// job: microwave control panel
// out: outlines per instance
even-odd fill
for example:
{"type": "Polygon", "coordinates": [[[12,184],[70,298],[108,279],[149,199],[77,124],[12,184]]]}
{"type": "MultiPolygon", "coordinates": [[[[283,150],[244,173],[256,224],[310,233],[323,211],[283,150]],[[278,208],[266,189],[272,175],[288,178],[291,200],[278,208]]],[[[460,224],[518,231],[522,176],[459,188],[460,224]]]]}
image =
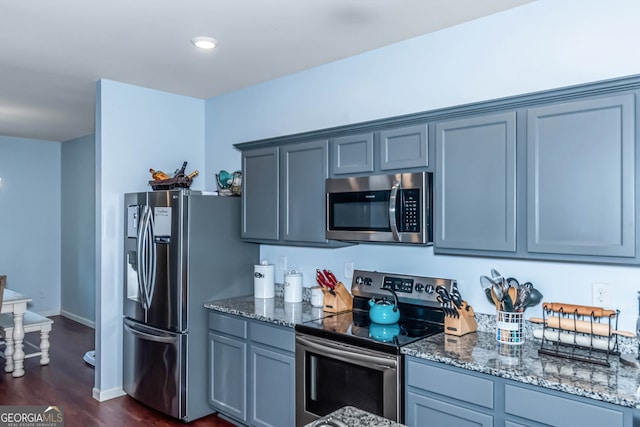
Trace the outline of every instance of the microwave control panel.
{"type": "Polygon", "coordinates": [[[401,215],[398,226],[400,232],[420,232],[420,190],[416,189],[403,189],[401,195],[400,201],[401,205],[401,210],[400,208],[401,215]]]}

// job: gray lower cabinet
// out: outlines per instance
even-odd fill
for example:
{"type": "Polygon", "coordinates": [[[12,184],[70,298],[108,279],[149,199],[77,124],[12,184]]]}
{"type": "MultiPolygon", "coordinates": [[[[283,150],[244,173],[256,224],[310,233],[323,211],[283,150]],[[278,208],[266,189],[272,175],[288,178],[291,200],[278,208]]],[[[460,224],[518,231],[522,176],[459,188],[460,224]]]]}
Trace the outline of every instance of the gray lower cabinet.
{"type": "Polygon", "coordinates": [[[246,319],[237,316],[218,313],[210,313],[209,318],[210,362],[209,360],[210,405],[223,415],[243,425],[259,427],[295,427],[295,337],[293,329],[246,319]]]}
{"type": "Polygon", "coordinates": [[[446,249],[482,250],[516,252],[516,116],[515,111],[437,123],[436,128],[436,154],[434,243],[438,252],[446,249]]]}
{"type": "Polygon", "coordinates": [[[494,425],[492,410],[495,406],[494,385],[491,380],[468,374],[444,369],[434,364],[410,357],[406,359],[405,376],[406,389],[405,394],[405,423],[409,426],[441,425],[450,427],[475,426],[489,427],[494,425]]]}
{"type": "Polygon", "coordinates": [[[551,105],[529,109],[527,119],[527,251],[533,253],[544,253],[628,257],[634,257],[636,244],[634,220],[635,188],[635,94],[629,93],[619,95],[551,105]]]}
{"type": "Polygon", "coordinates": [[[209,314],[209,404],[218,411],[241,422],[247,422],[247,321],[236,317],[213,314],[209,314]]]}
{"type": "Polygon", "coordinates": [[[269,324],[263,322],[251,321],[249,326],[250,332],[249,363],[249,388],[251,407],[250,425],[254,426],[267,427],[295,427],[295,333],[293,329],[269,324]]]}
{"type": "Polygon", "coordinates": [[[526,384],[421,359],[407,356],[405,370],[405,423],[410,427],[433,425],[453,427],[476,426],[516,427],[523,426],[586,426],[631,427],[638,424],[638,415],[636,410],[526,384]]]}

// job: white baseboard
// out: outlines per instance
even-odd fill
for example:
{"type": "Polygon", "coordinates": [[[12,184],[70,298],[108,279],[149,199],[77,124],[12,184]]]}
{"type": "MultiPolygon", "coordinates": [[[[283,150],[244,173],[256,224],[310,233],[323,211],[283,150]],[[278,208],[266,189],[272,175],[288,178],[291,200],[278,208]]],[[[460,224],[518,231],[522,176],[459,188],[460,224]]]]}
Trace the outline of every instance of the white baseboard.
{"type": "Polygon", "coordinates": [[[60,315],[60,311],[52,310],[48,310],[50,311],[40,311],[36,313],[40,315],[42,316],[47,317],[48,317],[60,315]]]}
{"type": "Polygon", "coordinates": [[[92,394],[94,399],[101,402],[122,396],[126,394],[123,389],[119,387],[104,391],[98,390],[95,386],[92,390],[92,394]]]}
{"type": "Polygon", "coordinates": [[[61,310],[59,314],[64,317],[72,320],[91,328],[95,329],[95,321],[92,321],[81,317],[67,311],[63,310],[61,310]]]}

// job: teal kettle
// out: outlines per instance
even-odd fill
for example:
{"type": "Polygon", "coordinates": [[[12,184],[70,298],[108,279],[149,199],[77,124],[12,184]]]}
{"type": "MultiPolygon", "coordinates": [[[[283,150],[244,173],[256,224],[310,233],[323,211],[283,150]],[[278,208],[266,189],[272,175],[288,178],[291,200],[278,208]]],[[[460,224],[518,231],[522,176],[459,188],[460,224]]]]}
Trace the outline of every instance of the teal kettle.
{"type": "Polygon", "coordinates": [[[400,311],[398,308],[398,298],[394,290],[383,288],[381,289],[391,292],[394,298],[394,302],[393,303],[389,301],[384,297],[380,300],[376,301],[373,297],[368,302],[370,307],[369,314],[370,319],[373,323],[382,324],[392,324],[397,323],[400,317],[400,311]]]}

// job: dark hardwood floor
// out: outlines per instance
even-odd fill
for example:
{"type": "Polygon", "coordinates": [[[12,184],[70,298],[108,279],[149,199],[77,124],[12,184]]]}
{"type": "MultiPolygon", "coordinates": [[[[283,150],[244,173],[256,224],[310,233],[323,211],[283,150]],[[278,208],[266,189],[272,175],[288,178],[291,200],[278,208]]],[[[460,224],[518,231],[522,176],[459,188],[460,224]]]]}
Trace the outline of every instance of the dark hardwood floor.
{"type": "MultiPolygon", "coordinates": [[[[94,330],[76,322],[60,316],[53,316],[54,323],[51,335],[50,365],[40,366],[38,356],[25,360],[25,376],[16,379],[4,371],[4,360],[0,358],[0,405],[19,405],[36,406],[49,405],[63,407],[65,426],[71,427],[80,426],[84,427],[103,426],[107,427],[154,426],[232,427],[233,425],[213,415],[186,424],[162,414],[141,404],[126,395],[103,402],[99,402],[92,398],[92,390],[94,383],[94,369],[84,362],[82,358],[85,352],[94,348],[94,330]]],[[[28,341],[37,344],[40,336],[36,333],[31,333],[26,335],[28,341]]]]}

